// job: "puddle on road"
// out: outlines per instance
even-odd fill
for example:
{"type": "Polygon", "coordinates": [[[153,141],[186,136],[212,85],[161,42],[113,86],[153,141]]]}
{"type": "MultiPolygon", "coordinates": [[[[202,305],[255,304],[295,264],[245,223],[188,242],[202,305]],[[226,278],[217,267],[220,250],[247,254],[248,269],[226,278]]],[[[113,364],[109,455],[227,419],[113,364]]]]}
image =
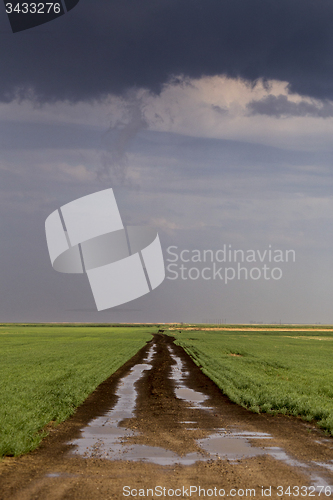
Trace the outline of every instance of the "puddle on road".
{"type": "Polygon", "coordinates": [[[50,478],[71,478],[78,477],[78,474],[72,474],[61,472],[53,472],[45,474],[45,477],[50,478]]]}
{"type": "MultiPolygon", "coordinates": [[[[150,461],[162,465],[171,465],[177,463],[181,463],[185,465],[190,465],[204,458],[202,454],[198,453],[190,453],[182,457],[171,451],[163,448],[144,445],[128,444],[125,439],[128,437],[137,436],[138,433],[124,427],[119,427],[120,422],[134,416],[137,394],[135,385],[143,375],[144,371],[152,369],[151,362],[155,353],[154,346],[151,346],[145,362],[134,366],[126,376],[121,381],[118,386],[116,393],[119,399],[113,409],[104,415],[93,420],[82,430],[82,434],[80,438],[69,442],[76,447],[71,453],[83,456],[87,458],[103,458],[114,460],[150,461]]],[[[208,399],[205,395],[204,399],[208,399]]]]}
{"type": "Polygon", "coordinates": [[[137,435],[133,430],[122,427],[118,427],[121,421],[134,417],[137,394],[135,386],[136,382],[143,376],[144,371],[152,369],[151,362],[153,358],[156,347],[152,345],[149,350],[146,358],[143,363],[135,365],[126,376],[122,378],[117,388],[116,394],[118,400],[113,409],[104,415],[93,420],[82,430],[82,434],[80,438],[69,442],[76,447],[73,453],[87,457],[109,458],[115,460],[120,459],[124,459],[125,452],[122,442],[125,438],[137,435]]]}
{"type": "Polygon", "coordinates": [[[333,472],[333,461],[329,461],[332,463],[324,463],[320,462],[316,462],[315,461],[316,465],[318,465],[327,469],[333,472]]]}
{"type": "Polygon", "coordinates": [[[167,346],[170,354],[175,363],[171,368],[171,377],[175,384],[175,393],[176,397],[183,400],[188,403],[192,405],[188,408],[194,409],[198,408],[206,410],[212,410],[214,407],[208,407],[203,404],[209,397],[202,393],[189,388],[186,383],[186,378],[190,375],[189,372],[184,369],[182,360],[175,353],[171,346],[167,346]]]}
{"type": "Polygon", "coordinates": [[[187,401],[193,403],[200,403],[206,400],[208,398],[207,397],[200,393],[191,389],[187,388],[176,388],[175,391],[176,397],[187,401]]]}
{"type": "Polygon", "coordinates": [[[176,364],[172,365],[171,370],[171,377],[174,381],[176,386],[175,389],[175,393],[176,397],[190,403],[195,407],[202,407],[201,403],[208,399],[208,396],[200,392],[194,390],[187,387],[185,380],[185,377],[189,375],[189,373],[183,370],[183,364],[181,358],[180,358],[174,354],[170,346],[168,346],[169,352],[176,364]]]}
{"type": "MultiPolygon", "coordinates": [[[[314,486],[328,486],[327,482],[311,470],[309,465],[295,460],[288,456],[281,447],[257,447],[250,443],[254,440],[268,440],[273,438],[267,433],[240,431],[231,432],[225,429],[213,429],[213,433],[209,437],[196,440],[202,452],[196,452],[181,456],[167,449],[143,445],[130,444],[126,442],[126,438],[140,435],[139,433],[118,425],[125,419],[133,418],[136,405],[137,392],[135,386],[147,370],[152,368],[151,364],[155,351],[156,346],[152,345],[143,363],[135,365],[126,376],[121,379],[116,392],[118,400],[113,409],[104,415],[93,420],[83,429],[81,437],[71,442],[76,448],[70,453],[88,458],[103,458],[111,460],[123,460],[152,462],[161,465],[172,465],[176,464],[191,465],[198,461],[205,461],[213,459],[226,459],[236,464],[241,459],[262,455],[268,455],[289,465],[303,469],[310,478],[314,486]]],[[[182,360],[175,354],[172,348],[168,346],[169,351],[175,363],[171,368],[171,377],[175,383],[175,396],[189,404],[188,408],[209,411],[214,408],[205,405],[209,398],[207,395],[189,388],[185,382],[189,374],[184,368],[182,360]]],[[[310,465],[333,471],[333,463],[319,463],[313,462],[310,465]]],[[[198,423],[195,419],[179,422],[185,425],[198,423]]],[[[192,427],[186,430],[198,430],[192,427]]]]}
{"type": "Polygon", "coordinates": [[[235,437],[232,433],[223,435],[217,434],[213,434],[207,438],[205,438],[198,440],[199,446],[216,458],[226,458],[231,461],[260,455],[264,453],[263,449],[251,446],[246,438],[241,438],[235,437]]]}

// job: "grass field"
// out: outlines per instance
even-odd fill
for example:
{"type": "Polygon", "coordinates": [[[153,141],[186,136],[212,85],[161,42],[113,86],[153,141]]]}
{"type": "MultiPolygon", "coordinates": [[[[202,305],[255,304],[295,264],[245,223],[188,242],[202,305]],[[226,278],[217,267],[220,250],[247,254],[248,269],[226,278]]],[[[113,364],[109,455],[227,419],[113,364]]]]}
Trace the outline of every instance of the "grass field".
{"type": "Polygon", "coordinates": [[[91,392],[136,353],[151,337],[151,332],[156,332],[156,327],[113,327],[107,326],[8,325],[1,324],[0,332],[0,455],[19,455],[36,447],[46,433],[41,432],[48,422],[61,422],[74,412],[76,407],[82,403],[91,392]]]}
{"type": "MultiPolygon", "coordinates": [[[[299,415],[308,420],[314,420],[324,429],[333,435],[333,334],[332,327],[318,325],[318,329],[327,331],[315,331],[316,327],[295,326],[291,328],[281,325],[271,325],[267,327],[259,325],[258,331],[241,331],[247,326],[230,326],[230,331],[206,331],[186,330],[185,324],[180,333],[176,329],[169,332],[202,369],[232,401],[256,412],[268,412],[299,415]],[[267,328],[276,328],[281,330],[286,328],[290,331],[271,331],[267,328]]],[[[220,325],[222,329],[229,325],[220,325]]],[[[251,325],[247,328],[258,328],[251,325]]],[[[218,328],[217,324],[210,327],[218,328]]],[[[197,326],[203,329],[203,325],[197,326]]]]}
{"type": "MultiPolygon", "coordinates": [[[[0,325],[0,455],[18,455],[35,448],[44,436],[43,430],[49,422],[60,422],[68,418],[93,390],[135,354],[151,337],[157,330],[156,326],[58,325],[0,325]]],[[[257,325],[219,325],[230,330],[198,330],[194,328],[220,328],[216,325],[180,326],[181,332],[170,325],[169,334],[176,337],[176,343],[182,346],[202,369],[232,401],[257,412],[276,412],[301,416],[309,420],[316,420],[321,427],[333,434],[333,330],[332,326],[312,326],[257,325]]]]}

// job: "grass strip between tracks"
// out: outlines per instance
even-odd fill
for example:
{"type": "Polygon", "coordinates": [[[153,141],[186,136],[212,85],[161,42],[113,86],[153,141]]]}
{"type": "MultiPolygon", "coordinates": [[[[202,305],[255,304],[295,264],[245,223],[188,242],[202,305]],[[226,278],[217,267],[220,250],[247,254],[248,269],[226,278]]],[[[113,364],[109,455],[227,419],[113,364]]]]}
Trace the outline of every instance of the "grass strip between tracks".
{"type": "Polygon", "coordinates": [[[256,412],[280,413],[301,416],[307,420],[316,420],[319,426],[333,434],[333,332],[297,331],[282,332],[260,331],[235,331],[197,331],[193,330],[169,331],[170,335],[177,337],[176,344],[181,345],[207,376],[213,380],[222,391],[234,402],[256,412]]]}
{"type": "Polygon", "coordinates": [[[45,435],[43,429],[49,422],[60,422],[68,418],[96,387],[105,380],[143,347],[147,341],[151,339],[151,333],[156,332],[156,327],[113,327],[107,326],[11,325],[0,325],[0,455],[18,455],[34,449],[45,435]]]}

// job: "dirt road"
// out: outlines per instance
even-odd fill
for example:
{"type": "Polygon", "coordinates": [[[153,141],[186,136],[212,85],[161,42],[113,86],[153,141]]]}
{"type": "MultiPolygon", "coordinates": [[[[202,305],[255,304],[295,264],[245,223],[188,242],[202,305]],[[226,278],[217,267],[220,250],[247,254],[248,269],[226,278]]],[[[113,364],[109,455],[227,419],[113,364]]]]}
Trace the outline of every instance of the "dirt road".
{"type": "Polygon", "coordinates": [[[98,387],[70,420],[54,428],[50,427],[50,433],[37,450],[20,458],[6,458],[0,465],[0,499],[81,500],[139,498],[280,498],[308,497],[333,498],[333,439],[326,436],[313,425],[291,417],[253,414],[230,402],[200,370],[182,349],[174,345],[171,338],[157,333],[152,341],[112,376],[98,387]]]}

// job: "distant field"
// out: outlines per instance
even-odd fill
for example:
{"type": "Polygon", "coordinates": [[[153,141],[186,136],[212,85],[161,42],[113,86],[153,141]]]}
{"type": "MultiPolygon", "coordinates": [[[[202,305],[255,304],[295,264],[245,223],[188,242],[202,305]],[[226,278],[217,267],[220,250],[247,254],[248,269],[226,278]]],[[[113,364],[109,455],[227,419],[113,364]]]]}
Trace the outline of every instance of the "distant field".
{"type": "MultiPolygon", "coordinates": [[[[252,331],[257,325],[248,325],[249,331],[244,331],[245,325],[227,325],[220,325],[221,328],[230,327],[230,331],[203,331],[204,325],[196,325],[201,331],[192,329],[186,330],[187,324],[180,327],[169,332],[176,337],[177,341],[202,369],[232,401],[256,412],[268,412],[299,415],[308,420],[316,420],[319,426],[333,434],[333,331],[332,326],[316,326],[293,325],[288,331],[273,331],[269,329],[276,327],[286,330],[290,326],[282,325],[270,325],[266,327],[258,325],[259,331],[252,331]]],[[[218,324],[207,327],[219,328],[218,324]]]]}
{"type": "Polygon", "coordinates": [[[68,418],[96,387],[113,373],[137,352],[151,337],[151,333],[156,332],[156,327],[150,326],[118,327],[103,326],[15,325],[0,324],[0,455],[18,455],[35,448],[45,434],[40,431],[51,421],[60,422],[68,418]]]}

